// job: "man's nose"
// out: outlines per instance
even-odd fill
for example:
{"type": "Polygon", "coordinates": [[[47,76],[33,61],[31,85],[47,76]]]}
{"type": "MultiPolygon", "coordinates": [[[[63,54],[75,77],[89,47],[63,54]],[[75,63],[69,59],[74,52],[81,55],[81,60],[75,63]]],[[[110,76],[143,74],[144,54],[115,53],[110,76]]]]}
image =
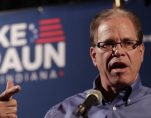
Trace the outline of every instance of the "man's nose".
{"type": "Polygon", "coordinates": [[[124,51],[122,46],[121,43],[118,43],[114,46],[113,51],[114,56],[120,56],[124,55],[124,51]]]}

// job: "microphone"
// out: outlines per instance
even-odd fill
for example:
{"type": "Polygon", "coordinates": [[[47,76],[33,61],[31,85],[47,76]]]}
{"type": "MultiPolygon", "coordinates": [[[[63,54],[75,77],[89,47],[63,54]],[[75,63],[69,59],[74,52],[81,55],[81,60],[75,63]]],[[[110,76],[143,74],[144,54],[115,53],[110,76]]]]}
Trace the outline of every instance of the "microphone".
{"type": "Polygon", "coordinates": [[[88,90],[87,92],[86,99],[82,104],[80,104],[76,114],[78,116],[84,116],[82,117],[87,118],[87,114],[90,108],[93,106],[99,105],[102,101],[102,93],[98,90],[94,90],[93,88],[92,90],[88,90]]]}

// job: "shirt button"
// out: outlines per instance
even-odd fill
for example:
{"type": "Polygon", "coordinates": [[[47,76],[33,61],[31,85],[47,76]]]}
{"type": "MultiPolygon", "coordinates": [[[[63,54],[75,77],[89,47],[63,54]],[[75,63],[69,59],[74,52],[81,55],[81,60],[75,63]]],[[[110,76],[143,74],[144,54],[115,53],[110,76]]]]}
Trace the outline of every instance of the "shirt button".
{"type": "Polygon", "coordinates": [[[130,101],[132,100],[128,99],[128,103],[132,102],[130,101]]]}
{"type": "Polygon", "coordinates": [[[113,106],[113,109],[114,111],[117,110],[116,106],[113,106]]]}

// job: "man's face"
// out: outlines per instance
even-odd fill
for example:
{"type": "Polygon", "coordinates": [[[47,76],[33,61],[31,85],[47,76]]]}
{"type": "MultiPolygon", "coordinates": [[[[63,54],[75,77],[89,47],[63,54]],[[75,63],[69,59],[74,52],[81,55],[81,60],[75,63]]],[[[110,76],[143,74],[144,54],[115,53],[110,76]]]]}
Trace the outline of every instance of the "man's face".
{"type": "MultiPolygon", "coordinates": [[[[100,73],[102,84],[105,84],[113,86],[124,85],[131,85],[135,80],[139,71],[141,64],[143,60],[144,50],[144,45],[142,44],[134,49],[130,50],[126,50],[122,48],[120,44],[117,44],[117,45],[114,50],[110,50],[108,51],[101,49],[96,46],[97,47],[91,47],[90,49],[90,53],[93,63],[98,69],[100,73]]],[[[136,36],[137,36],[135,29],[132,23],[128,18],[124,17],[120,16],[122,17],[114,17],[111,19],[107,20],[103,22],[99,25],[97,33],[96,33],[98,38],[96,43],[99,42],[103,42],[108,40],[112,40],[116,42],[120,42],[125,39],[134,40],[138,40],[136,36]]]]}

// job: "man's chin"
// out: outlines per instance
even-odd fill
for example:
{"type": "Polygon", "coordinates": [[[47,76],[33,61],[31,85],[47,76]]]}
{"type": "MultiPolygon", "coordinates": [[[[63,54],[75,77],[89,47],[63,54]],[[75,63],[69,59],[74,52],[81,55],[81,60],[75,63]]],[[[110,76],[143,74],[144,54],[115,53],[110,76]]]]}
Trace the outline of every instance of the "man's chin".
{"type": "Polygon", "coordinates": [[[119,73],[120,74],[114,74],[114,76],[112,76],[112,80],[110,80],[113,85],[123,85],[121,86],[126,85],[131,85],[132,81],[130,78],[132,78],[128,75],[127,75],[119,73]]]}

